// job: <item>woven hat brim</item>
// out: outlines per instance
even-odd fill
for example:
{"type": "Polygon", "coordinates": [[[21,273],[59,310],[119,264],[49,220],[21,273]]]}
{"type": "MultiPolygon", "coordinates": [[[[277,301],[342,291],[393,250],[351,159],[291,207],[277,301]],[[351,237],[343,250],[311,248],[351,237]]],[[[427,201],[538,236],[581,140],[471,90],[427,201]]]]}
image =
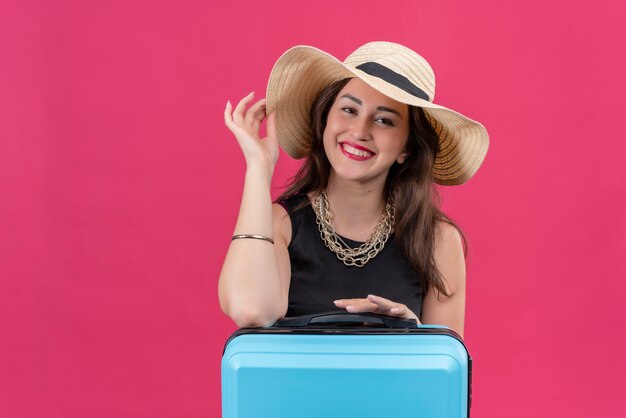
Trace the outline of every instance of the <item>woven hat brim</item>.
{"type": "Polygon", "coordinates": [[[311,46],[296,46],[285,52],[275,64],[271,72],[267,88],[267,113],[276,112],[275,122],[279,145],[292,157],[298,159],[308,156],[311,144],[310,110],[318,94],[326,87],[334,82],[347,78],[358,77],[370,86],[385,95],[399,102],[423,108],[429,120],[440,137],[440,152],[437,156],[433,172],[433,179],[436,183],[444,185],[456,185],[464,183],[475,174],[485,158],[489,144],[488,134],[483,125],[455,111],[415,96],[379,78],[347,65],[325,52],[311,46]]]}

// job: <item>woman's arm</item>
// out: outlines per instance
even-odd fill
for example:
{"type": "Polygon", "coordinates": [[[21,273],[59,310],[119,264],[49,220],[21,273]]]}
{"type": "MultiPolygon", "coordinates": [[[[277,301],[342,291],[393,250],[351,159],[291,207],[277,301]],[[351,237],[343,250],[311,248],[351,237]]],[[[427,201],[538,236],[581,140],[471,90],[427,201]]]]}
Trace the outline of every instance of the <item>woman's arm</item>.
{"type": "Polygon", "coordinates": [[[459,232],[455,227],[445,222],[440,222],[437,232],[434,257],[437,266],[443,278],[449,296],[439,295],[435,288],[431,287],[425,296],[422,308],[421,322],[425,324],[435,324],[447,326],[463,337],[464,329],[465,309],[466,277],[465,260],[462,242],[459,232]]]}
{"type": "Polygon", "coordinates": [[[260,125],[265,116],[265,100],[260,100],[245,111],[246,105],[253,99],[252,93],[242,100],[233,111],[229,101],[225,111],[225,123],[237,139],[246,159],[247,168],[240,210],[234,234],[255,234],[274,239],[274,245],[267,241],[254,239],[238,239],[231,242],[221,271],[218,288],[220,304],[223,311],[234,320],[238,326],[268,326],[284,315],[287,309],[287,297],[290,276],[287,243],[291,233],[289,219],[283,208],[278,205],[272,205],[270,190],[271,180],[278,155],[278,148],[275,134],[273,116],[268,119],[266,138],[261,139],[258,134],[260,125]]]}

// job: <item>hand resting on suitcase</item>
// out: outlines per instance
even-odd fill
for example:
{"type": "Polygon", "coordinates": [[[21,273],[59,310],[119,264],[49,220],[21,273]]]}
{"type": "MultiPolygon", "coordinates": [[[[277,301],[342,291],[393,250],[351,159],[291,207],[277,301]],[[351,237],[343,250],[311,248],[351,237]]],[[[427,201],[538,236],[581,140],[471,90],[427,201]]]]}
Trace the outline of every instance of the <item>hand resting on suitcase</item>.
{"type": "Polygon", "coordinates": [[[333,302],[337,307],[346,309],[349,313],[359,313],[368,312],[406,319],[415,319],[418,324],[422,324],[416,314],[409,309],[406,305],[394,302],[382,297],[370,294],[365,298],[340,299],[333,302]]]}

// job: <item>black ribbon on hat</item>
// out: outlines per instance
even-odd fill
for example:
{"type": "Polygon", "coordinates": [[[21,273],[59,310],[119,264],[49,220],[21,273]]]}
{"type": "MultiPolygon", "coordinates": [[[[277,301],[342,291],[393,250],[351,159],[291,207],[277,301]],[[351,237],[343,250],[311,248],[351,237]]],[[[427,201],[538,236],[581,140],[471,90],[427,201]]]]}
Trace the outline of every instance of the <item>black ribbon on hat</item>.
{"type": "Polygon", "coordinates": [[[366,62],[359,65],[356,68],[370,75],[381,79],[401,89],[414,96],[424,100],[430,101],[429,97],[426,92],[425,92],[417,86],[412,83],[408,78],[376,62],[366,62]]]}

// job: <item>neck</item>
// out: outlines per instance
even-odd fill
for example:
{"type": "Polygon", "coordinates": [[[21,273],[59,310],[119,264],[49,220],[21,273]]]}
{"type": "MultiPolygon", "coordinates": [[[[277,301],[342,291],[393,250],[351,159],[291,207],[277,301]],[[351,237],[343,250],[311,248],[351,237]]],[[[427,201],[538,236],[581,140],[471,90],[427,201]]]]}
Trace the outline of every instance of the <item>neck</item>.
{"type": "Polygon", "coordinates": [[[384,189],[384,183],[376,185],[351,182],[338,180],[331,172],[327,188],[327,195],[334,229],[340,235],[358,241],[366,241],[369,237],[379,220],[385,206],[384,189]]]}

